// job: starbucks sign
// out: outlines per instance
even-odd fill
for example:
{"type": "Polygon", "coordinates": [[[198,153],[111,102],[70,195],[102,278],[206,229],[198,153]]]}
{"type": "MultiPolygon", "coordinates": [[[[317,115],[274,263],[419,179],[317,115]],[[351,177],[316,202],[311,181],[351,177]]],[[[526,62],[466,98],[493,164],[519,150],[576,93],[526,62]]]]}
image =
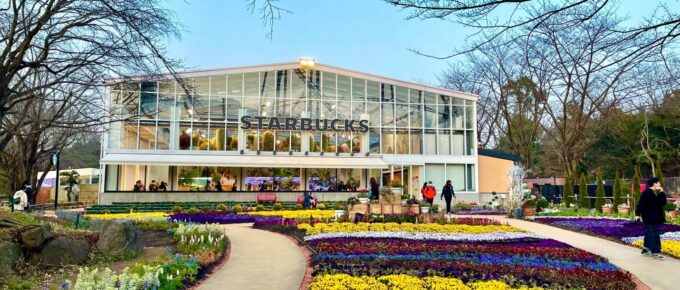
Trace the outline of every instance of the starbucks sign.
{"type": "Polygon", "coordinates": [[[320,131],[349,132],[368,132],[368,120],[324,119],[300,118],[282,118],[274,117],[252,116],[242,116],[240,120],[242,129],[257,129],[280,130],[320,131]]]}

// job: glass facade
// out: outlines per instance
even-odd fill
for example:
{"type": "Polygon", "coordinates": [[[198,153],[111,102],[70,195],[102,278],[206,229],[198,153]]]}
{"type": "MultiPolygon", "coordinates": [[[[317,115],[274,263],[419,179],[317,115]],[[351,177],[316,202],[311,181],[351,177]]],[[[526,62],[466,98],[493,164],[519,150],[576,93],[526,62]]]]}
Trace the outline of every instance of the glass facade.
{"type": "Polygon", "coordinates": [[[382,184],[400,185],[406,193],[417,194],[422,183],[430,180],[439,185],[451,178],[457,191],[474,192],[476,185],[476,170],[475,101],[462,98],[451,92],[393,81],[350,72],[292,68],[288,69],[265,69],[255,72],[248,70],[238,73],[208,74],[186,79],[187,88],[171,80],[149,81],[133,84],[115,84],[108,87],[111,108],[125,121],[112,123],[107,133],[105,153],[194,154],[204,156],[233,155],[266,155],[299,156],[350,157],[387,156],[400,161],[389,165],[390,169],[340,168],[304,168],[291,163],[282,168],[233,167],[226,163],[221,167],[187,166],[180,164],[163,166],[107,164],[104,191],[130,191],[138,179],[145,185],[162,181],[167,183],[169,191],[353,191],[368,187],[368,181],[372,176],[382,184]],[[273,117],[284,118],[338,119],[352,121],[367,120],[368,132],[332,131],[304,131],[300,127],[276,129],[252,127],[248,129],[241,128],[240,118],[247,115],[264,117],[263,124],[269,124],[273,117]],[[423,156],[424,162],[412,156],[423,156]]]}
{"type": "Polygon", "coordinates": [[[189,93],[173,81],[144,82],[137,84],[116,85],[110,86],[111,106],[124,117],[131,117],[111,129],[108,145],[108,149],[222,151],[236,151],[241,149],[253,151],[288,151],[299,152],[306,147],[308,152],[351,153],[449,155],[474,155],[474,102],[467,100],[417,89],[316,70],[283,70],[189,78],[187,82],[191,87],[189,93]],[[243,136],[247,139],[242,148],[238,148],[239,114],[268,117],[305,117],[322,119],[369,120],[369,133],[348,132],[344,134],[321,132],[307,134],[292,130],[249,130],[243,136]],[[362,148],[365,141],[369,145],[362,148]]]}

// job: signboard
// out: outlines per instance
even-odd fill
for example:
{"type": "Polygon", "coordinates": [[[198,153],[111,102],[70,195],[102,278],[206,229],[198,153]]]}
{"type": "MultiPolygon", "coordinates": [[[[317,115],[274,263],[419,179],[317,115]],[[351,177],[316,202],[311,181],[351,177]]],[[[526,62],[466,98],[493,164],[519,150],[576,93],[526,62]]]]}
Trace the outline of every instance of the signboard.
{"type": "Polygon", "coordinates": [[[297,118],[282,118],[274,117],[252,116],[241,116],[241,129],[257,129],[280,130],[320,131],[349,132],[360,132],[364,133],[369,131],[368,120],[359,120],[325,119],[297,118]]]}

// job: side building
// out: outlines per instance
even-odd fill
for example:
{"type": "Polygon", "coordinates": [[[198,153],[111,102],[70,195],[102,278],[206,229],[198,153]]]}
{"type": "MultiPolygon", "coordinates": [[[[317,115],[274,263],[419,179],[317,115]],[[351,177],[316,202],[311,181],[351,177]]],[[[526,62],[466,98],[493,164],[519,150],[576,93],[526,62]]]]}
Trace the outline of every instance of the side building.
{"type": "Polygon", "coordinates": [[[180,73],[189,89],[172,80],[145,81],[134,83],[112,83],[107,85],[108,105],[123,121],[112,122],[104,137],[101,162],[102,177],[99,202],[105,204],[117,202],[200,201],[255,200],[258,192],[276,192],[278,200],[294,200],[305,191],[311,191],[321,200],[343,200],[369,187],[369,179],[374,178],[379,184],[402,188],[405,194],[419,196],[423,182],[432,181],[440,191],[446,180],[452,180],[458,196],[478,201],[478,163],[475,132],[477,96],[465,93],[387,78],[307,61],[187,72],[180,73]],[[167,191],[148,191],[153,181],[166,184],[167,191]],[[145,192],[133,191],[138,180],[145,187],[145,192]]]}

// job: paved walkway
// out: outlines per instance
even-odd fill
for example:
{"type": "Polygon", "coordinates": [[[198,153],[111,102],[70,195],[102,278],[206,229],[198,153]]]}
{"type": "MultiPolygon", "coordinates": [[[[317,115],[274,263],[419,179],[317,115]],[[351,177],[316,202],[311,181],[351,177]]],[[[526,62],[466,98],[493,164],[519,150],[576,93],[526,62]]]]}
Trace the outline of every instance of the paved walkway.
{"type": "Polygon", "coordinates": [[[221,269],[214,273],[197,288],[201,290],[220,289],[237,289],[241,290],[252,289],[273,289],[294,290],[299,289],[306,271],[306,262],[303,254],[295,243],[283,235],[262,230],[253,229],[251,224],[233,224],[224,226],[228,237],[231,243],[231,253],[229,259],[221,269]]]}
{"type": "Polygon", "coordinates": [[[608,258],[611,263],[633,274],[641,281],[654,290],[676,289],[680,289],[680,260],[665,256],[664,260],[658,260],[640,255],[640,249],[611,241],[534,222],[527,221],[495,216],[488,217],[497,219],[504,223],[507,222],[512,226],[536,233],[542,236],[563,242],[573,246],[599,255],[608,258]]]}

